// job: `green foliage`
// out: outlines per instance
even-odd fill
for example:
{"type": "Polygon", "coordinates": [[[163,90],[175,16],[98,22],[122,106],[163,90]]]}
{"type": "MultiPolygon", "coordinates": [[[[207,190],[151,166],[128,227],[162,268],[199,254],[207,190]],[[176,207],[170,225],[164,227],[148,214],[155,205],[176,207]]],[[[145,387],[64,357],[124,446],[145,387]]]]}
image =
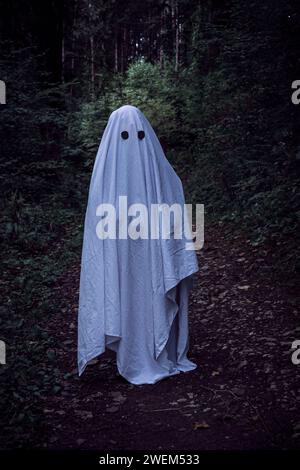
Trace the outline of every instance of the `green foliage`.
{"type": "Polygon", "coordinates": [[[299,182],[297,155],[297,145],[293,144],[295,123],[299,117],[290,101],[291,80],[287,73],[290,64],[281,46],[290,33],[286,28],[295,26],[284,24],[289,8],[254,1],[246,5],[233,1],[226,25],[208,21],[200,6],[194,13],[195,27],[193,38],[194,55],[192,64],[182,77],[182,85],[185,89],[183,109],[187,127],[194,130],[189,155],[180,154],[180,161],[189,162],[185,169],[187,191],[193,200],[205,204],[207,217],[233,222],[243,227],[255,244],[272,243],[280,255],[280,268],[291,274],[298,269],[296,262],[291,262],[289,251],[296,251],[298,235],[297,215],[299,208],[296,195],[299,182]]]}
{"type": "MultiPolygon", "coordinates": [[[[136,106],[142,110],[158,133],[161,139],[171,145],[178,141],[176,105],[175,100],[176,96],[168,70],[161,71],[158,66],[144,61],[139,61],[134,63],[129,67],[125,77],[121,76],[114,77],[106,91],[96,99],[92,101],[82,103],[79,110],[73,114],[70,120],[69,129],[70,139],[75,142],[79,153],[89,152],[93,159],[98,146],[100,138],[111,112],[121,106],[126,104],[130,104],[136,106]]],[[[91,161],[86,162],[89,165],[91,161]]]]}
{"type": "Polygon", "coordinates": [[[174,135],[177,131],[176,120],[176,112],[172,87],[170,77],[165,70],[161,71],[158,66],[144,61],[140,61],[133,64],[129,67],[123,88],[123,96],[124,104],[131,104],[141,109],[145,114],[159,135],[162,140],[173,141],[174,135]]]}
{"type": "Polygon", "coordinates": [[[12,61],[8,57],[3,64],[2,75],[9,87],[8,102],[1,109],[3,119],[0,134],[1,141],[0,178],[2,192],[0,236],[2,259],[2,302],[0,320],[0,339],[7,343],[7,365],[0,368],[0,412],[1,416],[0,447],[19,447],[39,442],[42,437],[40,431],[43,419],[41,404],[57,383],[58,379],[52,364],[45,361],[48,349],[53,346],[52,341],[45,330],[45,324],[60,307],[59,302],[53,300],[53,286],[66,267],[79,255],[82,236],[81,218],[84,210],[87,181],[82,173],[78,175],[78,168],[68,153],[69,141],[67,135],[67,114],[64,101],[65,87],[48,83],[46,75],[42,74],[37,61],[18,50],[12,61]]]}

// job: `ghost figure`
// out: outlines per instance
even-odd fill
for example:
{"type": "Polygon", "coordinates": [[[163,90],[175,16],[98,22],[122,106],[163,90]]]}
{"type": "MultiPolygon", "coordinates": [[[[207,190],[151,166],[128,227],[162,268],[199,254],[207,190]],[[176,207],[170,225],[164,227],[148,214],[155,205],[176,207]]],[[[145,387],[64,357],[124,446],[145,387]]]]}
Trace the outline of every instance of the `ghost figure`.
{"type": "Polygon", "coordinates": [[[188,323],[188,296],[193,275],[198,269],[195,251],[186,249],[187,241],[185,234],[180,238],[172,237],[174,233],[174,222],[170,224],[169,238],[164,238],[144,229],[140,236],[128,236],[130,225],[134,220],[128,209],[128,232],[124,223],[124,215],[118,215],[121,197],[127,202],[127,207],[145,206],[149,220],[152,205],[184,206],[184,196],[181,181],[166,158],[155,132],[142,112],[134,106],[126,105],[113,112],[104,131],[95,162],[91,180],[85,220],[81,267],[78,324],[78,368],[80,376],[89,362],[108,348],[115,351],[118,373],[132,384],[152,384],[164,378],[183,372],[195,369],[196,365],[187,358],[189,344],[188,323]],[[99,236],[99,222],[105,213],[99,209],[100,204],[115,209],[105,223],[113,222],[114,216],[117,224],[115,230],[108,229],[107,236],[99,236]]]}

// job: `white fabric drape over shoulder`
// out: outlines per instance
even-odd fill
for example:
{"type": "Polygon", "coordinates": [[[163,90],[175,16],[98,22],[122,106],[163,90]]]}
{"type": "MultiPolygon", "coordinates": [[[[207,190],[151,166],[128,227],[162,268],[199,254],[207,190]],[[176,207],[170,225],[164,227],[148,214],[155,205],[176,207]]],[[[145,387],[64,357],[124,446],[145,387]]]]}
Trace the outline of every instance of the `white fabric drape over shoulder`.
{"type": "Polygon", "coordinates": [[[118,372],[132,384],[154,383],[165,377],[196,368],[195,364],[188,360],[187,353],[189,344],[188,325],[188,295],[191,284],[191,277],[199,268],[194,250],[186,250],[186,239],[139,238],[135,239],[99,239],[96,232],[99,216],[96,212],[100,204],[113,204],[118,214],[119,196],[127,196],[127,205],[143,203],[150,211],[151,204],[184,204],[184,196],[181,181],[166,158],[154,131],[142,112],[133,106],[123,106],[111,114],[102,138],[93,169],[85,220],[81,270],[78,324],[78,368],[81,375],[89,361],[104,352],[106,347],[116,351],[118,372]]]}

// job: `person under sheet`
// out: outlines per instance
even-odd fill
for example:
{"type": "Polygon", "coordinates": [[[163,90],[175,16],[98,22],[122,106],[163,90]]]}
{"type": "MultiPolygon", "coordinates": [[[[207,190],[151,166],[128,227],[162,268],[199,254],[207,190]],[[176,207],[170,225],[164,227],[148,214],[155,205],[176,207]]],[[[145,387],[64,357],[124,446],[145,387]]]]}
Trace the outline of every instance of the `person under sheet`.
{"type": "Polygon", "coordinates": [[[125,105],[113,112],[104,131],[94,165],[90,186],[85,220],[80,282],[78,321],[78,370],[80,376],[89,362],[108,348],[115,351],[118,373],[132,384],[152,384],[162,379],[179,373],[194,370],[197,366],[187,358],[189,344],[188,321],[188,297],[193,274],[199,270],[195,250],[186,248],[188,239],[183,229],[183,237],[175,236],[183,222],[175,224],[173,216],[168,228],[160,209],[152,211],[153,207],[180,207],[184,213],[184,195],[181,181],[165,156],[155,132],[142,112],[134,106],[125,105]],[[163,224],[168,234],[163,237],[163,224]],[[128,211],[124,217],[125,202],[128,211]],[[154,224],[145,224],[150,218],[154,224]]]}

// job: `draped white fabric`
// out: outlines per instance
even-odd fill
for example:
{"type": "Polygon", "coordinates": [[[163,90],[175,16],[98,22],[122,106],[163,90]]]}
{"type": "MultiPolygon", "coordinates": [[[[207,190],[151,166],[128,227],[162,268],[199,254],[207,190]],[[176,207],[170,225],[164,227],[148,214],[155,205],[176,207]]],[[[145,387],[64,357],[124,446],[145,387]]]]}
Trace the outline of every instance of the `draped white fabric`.
{"type": "Polygon", "coordinates": [[[118,372],[132,384],[149,384],[182,371],[188,371],[197,367],[187,357],[189,343],[188,324],[188,297],[192,276],[199,268],[194,250],[186,250],[187,239],[140,238],[134,239],[99,239],[96,232],[98,222],[97,207],[101,204],[113,204],[118,215],[120,196],[127,196],[127,204],[144,204],[150,210],[151,204],[184,204],[184,196],[181,182],[166,158],[154,131],[142,112],[133,106],[123,106],[111,114],[102,138],[95,162],[89,190],[89,196],[85,220],[81,270],[78,324],[78,368],[81,375],[89,361],[104,352],[106,347],[116,352],[118,372]]]}

